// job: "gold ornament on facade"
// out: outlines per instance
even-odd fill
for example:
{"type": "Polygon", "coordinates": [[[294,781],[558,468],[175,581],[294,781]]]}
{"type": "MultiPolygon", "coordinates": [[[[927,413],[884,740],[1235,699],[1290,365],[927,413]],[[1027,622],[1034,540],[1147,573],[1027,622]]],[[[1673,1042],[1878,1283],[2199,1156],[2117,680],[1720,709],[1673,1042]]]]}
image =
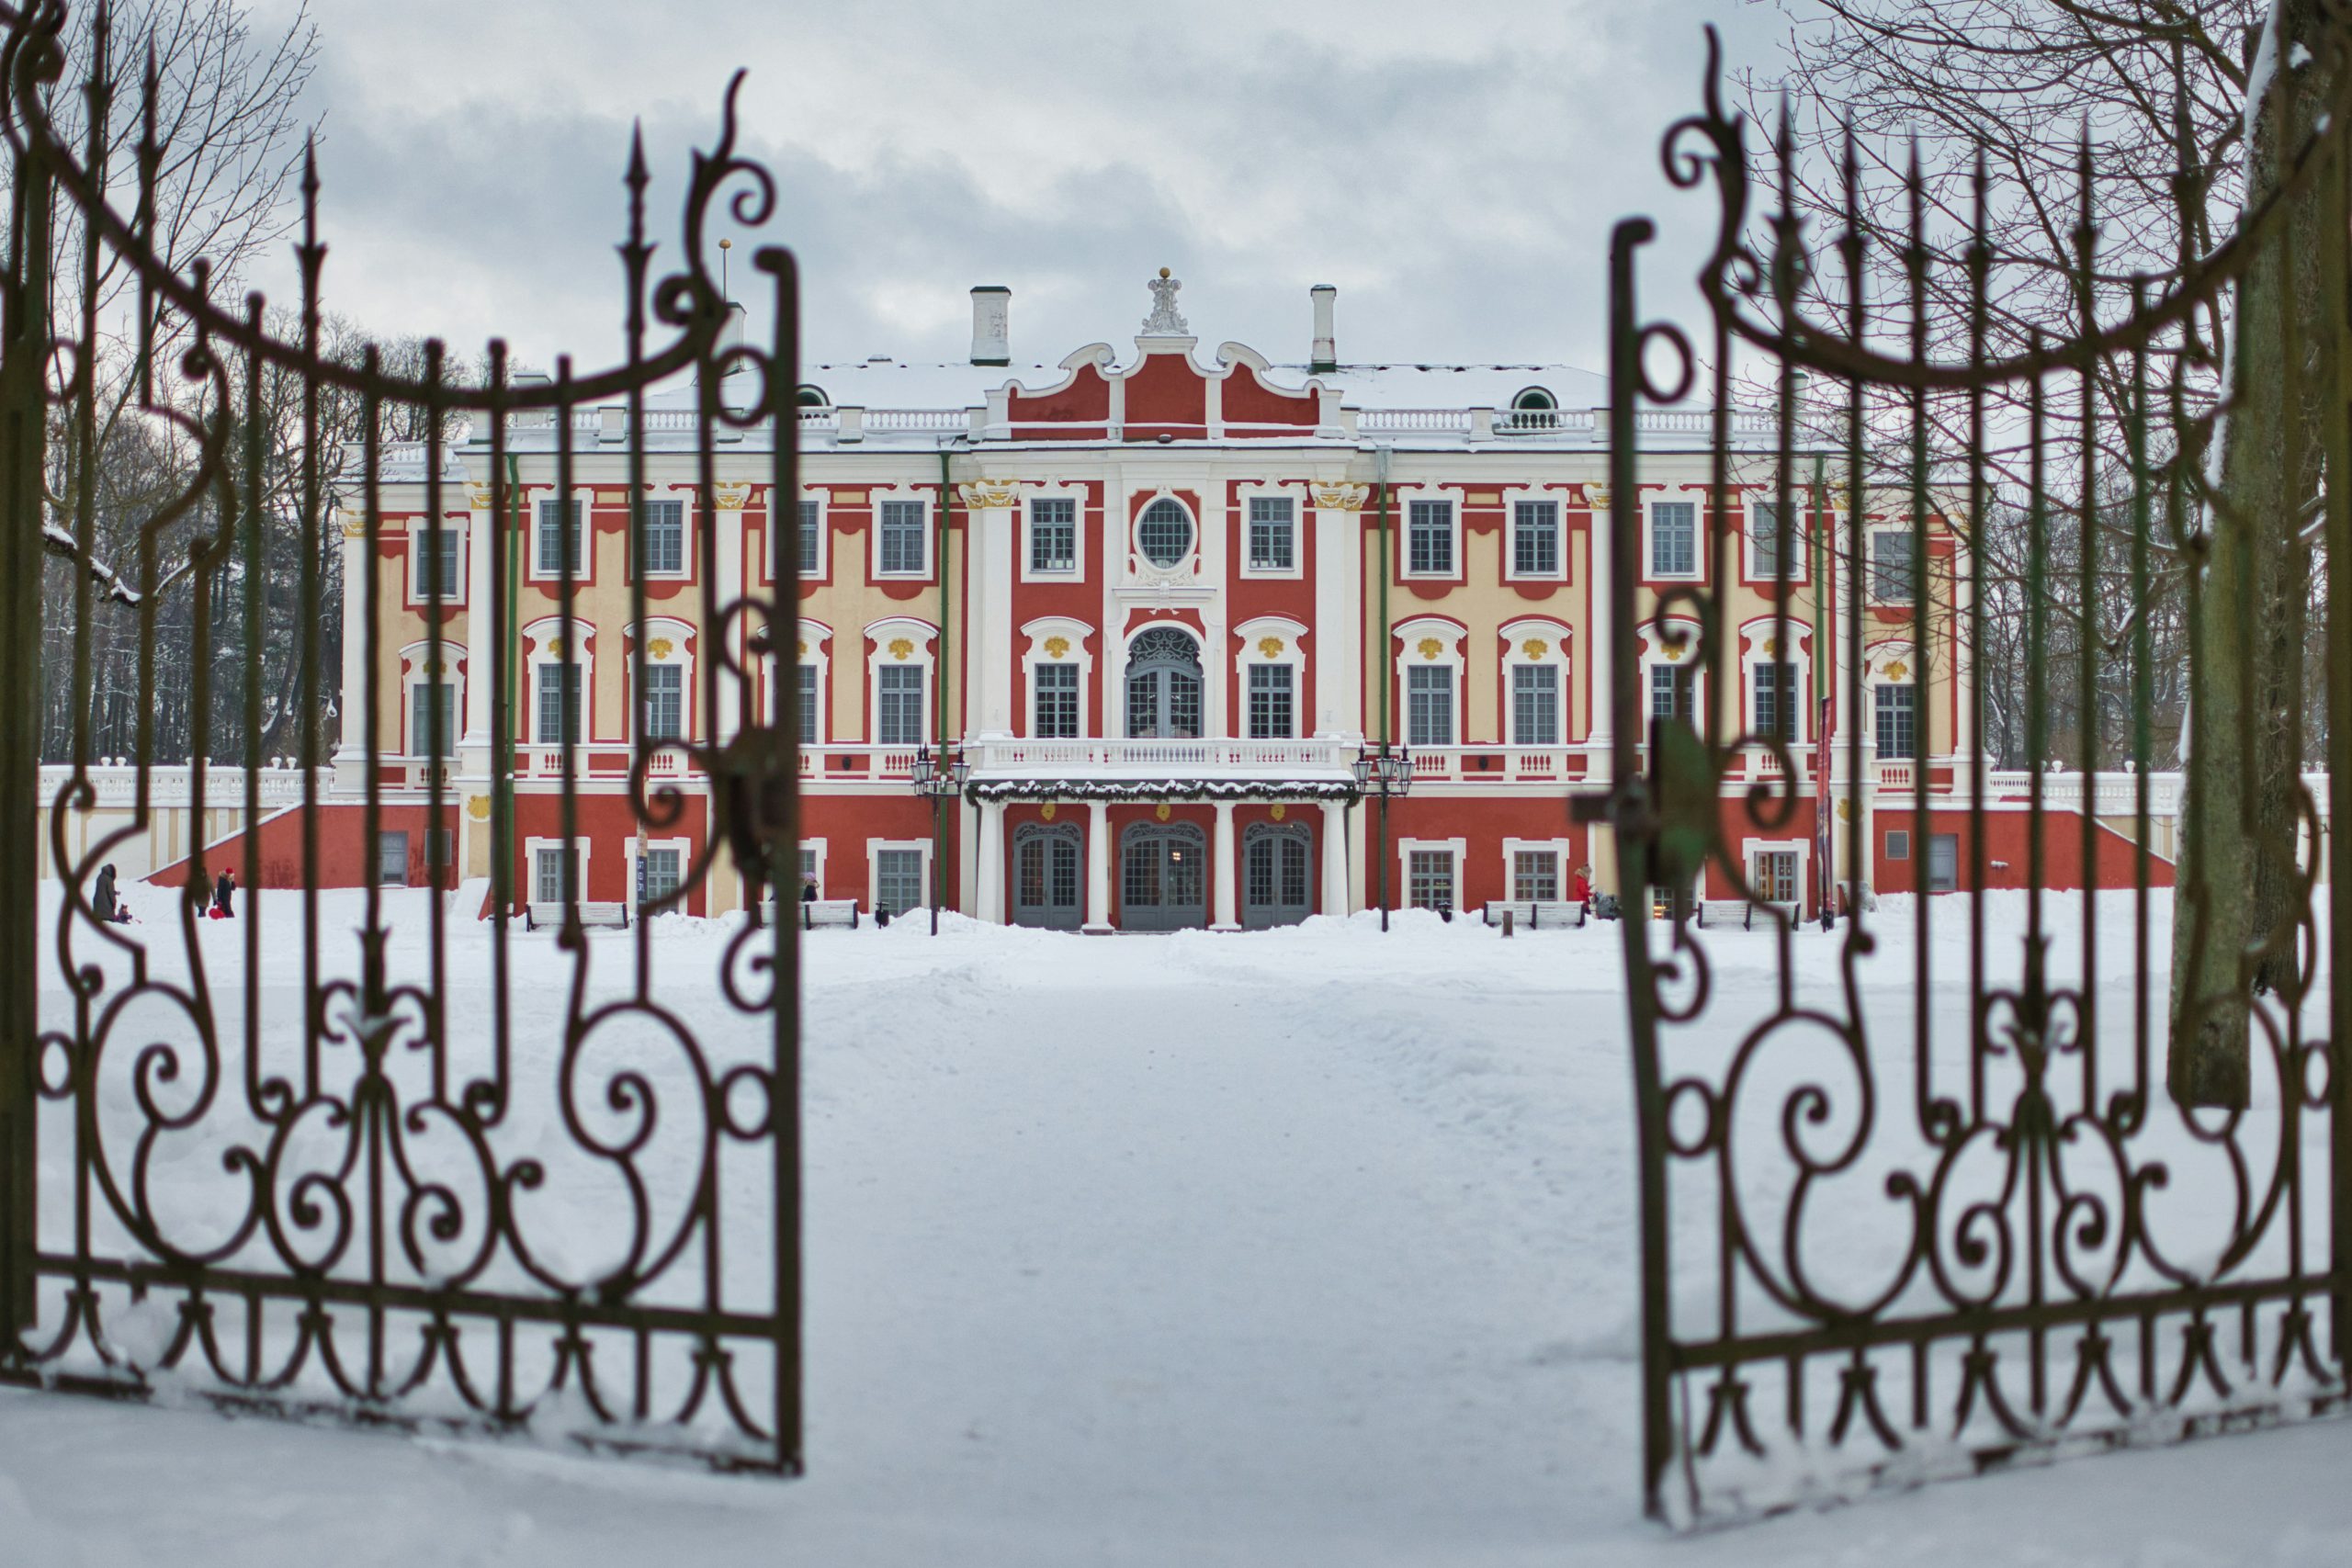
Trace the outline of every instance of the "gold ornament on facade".
{"type": "Polygon", "coordinates": [[[1021,488],[1015,482],[994,480],[982,480],[977,482],[959,485],[958,490],[966,506],[974,510],[1008,510],[1017,505],[1021,488]]]}
{"type": "Polygon", "coordinates": [[[1285,818],[1288,807],[1283,803],[1274,803],[1270,809],[1270,815],[1272,820],[1279,822],[1285,818]]]}
{"type": "Polygon", "coordinates": [[[552,659],[562,659],[565,654],[565,641],[561,638],[550,638],[545,646],[544,651],[546,656],[552,659]]]}
{"type": "Polygon", "coordinates": [[[1423,637],[1417,644],[1418,650],[1424,660],[1430,661],[1437,660],[1442,650],[1443,644],[1436,637],[1423,637]]]}
{"type": "Polygon", "coordinates": [[[1057,813],[1057,804],[1053,802],[1046,802],[1040,807],[1039,813],[1041,819],[1049,822],[1055,818],[1057,813]]]}
{"type": "Polygon", "coordinates": [[[1054,636],[1046,638],[1043,648],[1050,659],[1059,660],[1068,653],[1071,645],[1068,637],[1054,636]]]}
{"type": "Polygon", "coordinates": [[[1780,645],[1777,638],[1767,637],[1762,644],[1762,652],[1768,656],[1776,656],[1780,650],[1780,645]]]}
{"type": "Polygon", "coordinates": [[[1544,638],[1529,638],[1521,645],[1521,651],[1529,660],[1543,660],[1548,654],[1551,645],[1544,638]]]}
{"type": "Polygon", "coordinates": [[[797,656],[805,661],[809,652],[809,645],[806,637],[797,641],[797,656]]]}
{"type": "Polygon", "coordinates": [[[1172,815],[1172,807],[1169,803],[1161,802],[1155,808],[1155,816],[1158,821],[1164,822],[1170,820],[1172,815]]]}
{"type": "Polygon", "coordinates": [[[492,510],[494,498],[492,489],[485,486],[469,486],[467,491],[471,511],[487,512],[492,510]]]}
{"type": "Polygon", "coordinates": [[[1908,673],[1907,665],[1899,659],[1890,662],[1885,668],[1884,672],[1886,678],[1893,681],[1902,681],[1908,673]]]}
{"type": "Polygon", "coordinates": [[[1258,650],[1263,658],[1270,660],[1279,658],[1283,651],[1284,644],[1281,638],[1270,636],[1261,639],[1258,644],[1258,650]]]}
{"type": "Polygon", "coordinates": [[[1611,504],[1611,488],[1606,484],[1589,484],[1584,487],[1584,493],[1589,508],[1598,511],[1607,510],[1611,504]]]}
{"type": "Polygon", "coordinates": [[[656,660],[667,660],[673,649],[674,644],[669,638],[657,637],[650,640],[647,646],[648,655],[656,660]]]}
{"type": "Polygon", "coordinates": [[[1836,815],[1841,820],[1850,819],[1852,813],[1851,800],[1847,799],[1841,799],[1837,803],[1836,815]]]}
{"type": "Polygon", "coordinates": [[[1369,492],[1369,487],[1363,483],[1342,482],[1334,484],[1317,484],[1311,487],[1313,502],[1317,509],[1357,513],[1363,508],[1369,492]]]}
{"type": "Polygon", "coordinates": [[[747,505],[752,487],[750,483],[722,483],[713,485],[713,503],[716,510],[726,512],[740,512],[747,505]]]}
{"type": "Polygon", "coordinates": [[[1679,643],[1667,644],[1662,649],[1664,658],[1672,662],[1679,662],[1684,658],[1688,650],[1687,646],[1679,643]]]}
{"type": "Polygon", "coordinates": [[[913,643],[907,637],[893,638],[888,645],[888,650],[894,660],[902,661],[908,659],[913,651],[913,643]]]}
{"type": "Polygon", "coordinates": [[[366,530],[365,513],[356,509],[344,509],[338,512],[337,515],[343,536],[347,538],[357,538],[365,536],[366,530]]]}
{"type": "Polygon", "coordinates": [[[477,795],[469,798],[466,808],[469,818],[477,821],[483,821],[488,819],[491,814],[491,802],[489,796],[477,795]]]}

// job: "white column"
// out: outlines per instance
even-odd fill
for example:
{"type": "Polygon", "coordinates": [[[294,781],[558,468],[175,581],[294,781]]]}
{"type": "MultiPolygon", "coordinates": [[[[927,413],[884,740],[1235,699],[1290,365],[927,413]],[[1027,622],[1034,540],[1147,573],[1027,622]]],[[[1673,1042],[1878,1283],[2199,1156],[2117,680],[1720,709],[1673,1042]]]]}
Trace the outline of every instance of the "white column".
{"type": "Polygon", "coordinates": [[[970,695],[975,706],[966,730],[977,736],[1010,737],[1012,733],[1012,673],[1014,637],[1011,623],[1013,572],[1014,513],[1020,492],[1016,485],[987,481],[960,486],[960,493],[968,512],[967,579],[972,585],[966,642],[977,677],[970,695]]]}
{"type": "Polygon", "coordinates": [[[1109,918],[1111,880],[1111,847],[1107,804],[1100,800],[1090,803],[1090,818],[1087,838],[1087,916],[1084,929],[1089,932],[1104,933],[1113,930],[1109,918]]]}
{"type": "Polygon", "coordinates": [[[979,805],[979,829],[978,837],[977,900],[974,917],[988,923],[1004,923],[1005,867],[1003,819],[1003,805],[998,801],[982,801],[979,805]]]}
{"type": "Polygon", "coordinates": [[[341,724],[338,742],[332,760],[338,772],[338,785],[353,789],[364,787],[368,739],[366,734],[367,615],[365,606],[367,574],[381,569],[364,533],[363,514],[353,509],[335,514],[343,537],[343,634],[341,682],[335,699],[341,724]]]}
{"type": "Polygon", "coordinates": [[[1363,568],[1361,511],[1368,488],[1355,482],[1313,487],[1315,538],[1315,661],[1317,699],[1313,730],[1317,736],[1360,737],[1363,734],[1363,686],[1362,671],[1363,568]]]}
{"type": "Polygon", "coordinates": [[[1588,595],[1590,607],[1585,634],[1589,643],[1583,650],[1588,677],[1589,743],[1596,749],[1606,749],[1613,740],[1613,675],[1611,603],[1611,555],[1610,524],[1606,509],[1595,505],[1588,533],[1588,595]]]}
{"type": "Polygon", "coordinates": [[[1234,807],[1231,802],[1220,801],[1215,804],[1215,823],[1211,871],[1214,883],[1214,915],[1212,931],[1238,931],[1234,821],[1234,807]]]}
{"type": "MultiPolygon", "coordinates": [[[[714,487],[714,516],[717,537],[717,581],[712,587],[712,621],[718,621],[729,606],[741,601],[744,592],[747,536],[742,514],[750,486],[721,483],[714,487]]],[[[710,718],[714,739],[721,745],[734,738],[741,728],[745,698],[744,682],[730,673],[724,660],[718,664],[717,712],[710,718]]],[[[788,646],[798,606],[778,604],[782,625],[771,629],[772,643],[778,648],[788,646]]],[[[778,534],[793,503],[790,498],[772,495],[769,509],[771,537],[782,539],[778,534]]],[[[729,655],[742,664],[748,625],[739,617],[728,631],[729,655]]],[[[796,679],[790,661],[778,659],[775,664],[781,679],[796,679]]],[[[788,536],[791,547],[797,548],[797,533],[788,536]]],[[[718,657],[715,649],[702,657],[718,657]]]]}
{"type": "Polygon", "coordinates": [[[1351,912],[1350,906],[1347,844],[1347,810],[1344,802],[1328,799],[1322,803],[1322,874],[1321,914],[1342,917],[1351,912]]]}
{"type": "MultiPolygon", "coordinates": [[[[486,750],[491,740],[495,655],[492,638],[495,583],[492,576],[492,494],[487,487],[469,487],[470,510],[467,550],[466,607],[468,632],[466,658],[465,707],[461,746],[486,750]]],[[[464,757],[462,772],[484,775],[488,771],[487,755],[464,757]]]]}

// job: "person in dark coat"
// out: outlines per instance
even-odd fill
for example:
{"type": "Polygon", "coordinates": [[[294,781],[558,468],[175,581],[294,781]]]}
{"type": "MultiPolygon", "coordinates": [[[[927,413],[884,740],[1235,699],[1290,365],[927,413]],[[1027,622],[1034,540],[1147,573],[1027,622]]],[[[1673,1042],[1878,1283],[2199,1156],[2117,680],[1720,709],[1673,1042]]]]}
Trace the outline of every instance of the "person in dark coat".
{"type": "Polygon", "coordinates": [[[813,903],[819,900],[819,890],[817,881],[813,874],[804,874],[803,884],[799,899],[804,903],[813,903]]]}
{"type": "Polygon", "coordinates": [[[233,899],[236,885],[232,871],[223,869],[216,882],[214,892],[214,906],[218,918],[228,919],[233,918],[233,899]]]}
{"type": "Polygon", "coordinates": [[[99,872],[93,886],[92,907],[96,919],[102,922],[114,923],[118,918],[117,872],[113,863],[107,863],[99,872]]]}

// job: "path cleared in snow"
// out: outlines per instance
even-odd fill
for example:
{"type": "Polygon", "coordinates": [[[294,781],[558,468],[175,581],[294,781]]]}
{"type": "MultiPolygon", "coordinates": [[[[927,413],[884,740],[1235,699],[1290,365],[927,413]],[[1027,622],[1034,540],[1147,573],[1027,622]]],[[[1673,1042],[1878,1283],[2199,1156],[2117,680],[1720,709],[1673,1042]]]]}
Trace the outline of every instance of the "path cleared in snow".
{"type": "Polygon", "coordinates": [[[2339,1423],[2035,1469],[1675,1542],[1638,1518],[1631,1098],[1614,930],[1520,937],[1411,917],[1385,938],[1363,922],[1254,936],[1101,940],[969,928],[820,933],[808,944],[808,1477],[731,1481],[510,1447],[421,1441],[0,1392],[0,1565],[414,1563],[1199,1564],[1770,1563],[2339,1563],[2352,1560],[2352,1425],[2339,1423]]]}

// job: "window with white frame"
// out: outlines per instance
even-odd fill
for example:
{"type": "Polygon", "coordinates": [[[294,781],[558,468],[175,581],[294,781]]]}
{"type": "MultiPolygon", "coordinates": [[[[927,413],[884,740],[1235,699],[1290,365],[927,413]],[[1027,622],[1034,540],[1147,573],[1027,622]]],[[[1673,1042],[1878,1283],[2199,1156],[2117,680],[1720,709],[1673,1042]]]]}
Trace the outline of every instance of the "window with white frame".
{"type": "Polygon", "coordinates": [[[443,601],[453,601],[460,595],[460,533],[455,527],[424,527],[412,536],[414,563],[414,598],[430,601],[436,592],[443,601]]]}
{"type": "Polygon", "coordinates": [[[1029,502],[1029,568],[1032,573],[1074,573],[1078,568],[1078,527],[1076,501],[1070,497],[1038,497],[1029,502]]]}
{"type": "Polygon", "coordinates": [[[1754,686],[1754,734],[1761,739],[1790,742],[1798,739],[1797,672],[1793,663],[1774,660],[1762,662],[1750,666],[1754,686]]]}
{"type": "Polygon", "coordinates": [[[536,848],[533,852],[533,901],[541,904],[560,903],[570,897],[578,897],[582,857],[576,845],[557,845],[536,848]]]}
{"type": "Polygon", "coordinates": [[[585,505],[582,500],[539,500],[535,535],[534,574],[542,577],[560,577],[568,568],[576,576],[585,570],[585,505]]]}
{"type": "Polygon", "coordinates": [[[926,667],[909,664],[884,664],[878,671],[876,744],[889,746],[921,745],[926,739],[925,707],[926,667]]]}
{"type": "Polygon", "coordinates": [[[1252,739],[1291,739],[1294,735],[1294,668],[1288,664],[1253,663],[1248,667],[1248,735],[1252,739]]]}
{"type": "Polygon", "coordinates": [[[926,502],[916,500],[885,500],[879,504],[877,572],[885,576],[922,576],[927,573],[926,502]]]}
{"type": "Polygon", "coordinates": [[[1449,746],[1454,744],[1454,671],[1451,665],[1425,663],[1407,667],[1407,741],[1409,746],[1449,746]]]}
{"type": "Polygon", "coordinates": [[[638,858],[637,892],[639,905],[658,903],[674,897],[682,882],[682,854],[677,849],[648,847],[638,858]]]}
{"type": "Polygon", "coordinates": [[[435,681],[415,682],[411,687],[412,737],[412,754],[446,758],[451,750],[456,687],[448,682],[435,681]]]}
{"type": "Polygon", "coordinates": [[[676,664],[648,664],[643,671],[645,683],[641,705],[644,736],[650,740],[684,738],[684,666],[676,664]]]}
{"type": "Polygon", "coordinates": [[[1871,552],[1870,573],[1871,598],[1877,603],[1891,604],[1909,604],[1917,592],[1917,567],[1916,538],[1908,529],[1889,528],[1871,531],[1870,537],[1871,552]]]}
{"type": "Polygon", "coordinates": [[[1147,560],[1158,568],[1173,568],[1182,561],[1193,547],[1194,534],[1192,517],[1180,502],[1164,497],[1150,503],[1140,516],[1136,534],[1137,548],[1147,560]]]}
{"type": "Polygon", "coordinates": [[[1510,665],[1512,744],[1526,747],[1560,745],[1560,669],[1555,664],[1520,664],[1510,665]]]}
{"type": "Polygon", "coordinates": [[[550,660],[537,666],[537,710],[535,732],[537,744],[551,745],[578,742],[581,739],[582,670],[580,665],[550,660]]]}
{"type": "Polygon", "coordinates": [[[1908,760],[1917,756],[1917,725],[1916,689],[1913,685],[1886,682],[1875,686],[1875,732],[1877,754],[1880,759],[1908,760]]]}
{"type": "Polygon", "coordinates": [[[922,906],[924,901],[923,854],[921,850],[892,848],[875,851],[875,884],[871,901],[876,910],[887,910],[895,915],[922,906]]]}
{"type": "Polygon", "coordinates": [[[1650,714],[1653,719],[1670,718],[1692,719],[1695,713],[1690,673],[1679,664],[1658,663],[1650,666],[1650,714]]]}
{"type": "Polygon", "coordinates": [[[814,499],[803,499],[798,503],[797,532],[798,570],[804,576],[820,576],[823,571],[820,502],[814,499]]]}
{"type": "Polygon", "coordinates": [[[1248,561],[1250,570],[1285,573],[1296,569],[1295,502],[1288,496],[1255,496],[1249,500],[1248,561]]]}
{"type": "Polygon", "coordinates": [[[1407,894],[1408,908],[1434,909],[1455,908],[1455,857],[1449,849],[1416,849],[1407,852],[1407,894]]]}
{"type": "Polygon", "coordinates": [[[814,662],[802,662],[797,667],[797,729],[800,745],[814,746],[820,742],[820,705],[819,668],[814,662]]]}
{"type": "Polygon", "coordinates": [[[643,502],[643,575],[650,577],[679,577],[686,572],[684,502],[677,499],[643,502]]]}
{"type": "Polygon", "coordinates": [[[1519,577],[1555,578],[1562,575],[1560,506],[1556,501],[1521,501],[1514,502],[1512,526],[1512,574],[1519,577]]]}
{"type": "Polygon", "coordinates": [[[1455,570],[1453,502],[1444,500],[1413,500],[1408,503],[1407,551],[1406,573],[1411,576],[1452,576],[1455,570]]]}
{"type": "Polygon", "coordinates": [[[1792,581],[1802,577],[1802,561],[1792,556],[1787,521],[1778,502],[1750,498],[1747,502],[1748,577],[1758,581],[1776,580],[1785,569],[1792,581]]]}
{"type": "Polygon", "coordinates": [[[1031,667],[1034,711],[1032,734],[1040,739],[1078,739],[1080,735],[1080,668],[1074,661],[1039,662],[1031,667]]]}
{"type": "Polygon", "coordinates": [[[804,843],[798,847],[798,863],[802,887],[808,886],[809,879],[816,879],[819,895],[822,897],[822,853],[819,845],[804,843]]]}
{"type": "Polygon", "coordinates": [[[1697,576],[1697,503],[1689,502],[1658,502],[1651,507],[1650,575],[1655,578],[1688,578],[1697,576]]]}
{"type": "Polygon", "coordinates": [[[1521,849],[1512,852],[1512,899],[1518,902],[1554,902],[1559,899],[1559,851],[1551,849],[1533,850],[1521,849]]]}

